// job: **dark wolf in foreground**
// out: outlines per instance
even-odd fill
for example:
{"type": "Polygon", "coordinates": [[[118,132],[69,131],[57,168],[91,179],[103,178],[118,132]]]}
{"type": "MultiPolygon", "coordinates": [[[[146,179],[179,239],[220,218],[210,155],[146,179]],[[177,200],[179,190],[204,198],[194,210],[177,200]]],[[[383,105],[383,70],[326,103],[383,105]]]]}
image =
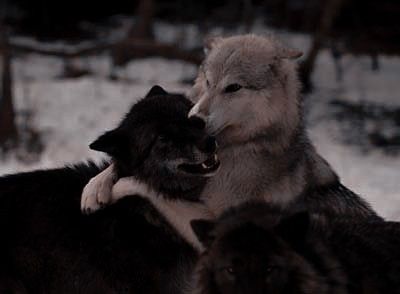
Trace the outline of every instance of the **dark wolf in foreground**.
{"type": "Polygon", "coordinates": [[[400,223],[376,221],[368,222],[356,222],[336,221],[334,226],[329,226],[317,219],[311,218],[308,212],[290,212],[262,203],[251,203],[227,211],[217,222],[197,220],[192,220],[192,227],[206,248],[198,263],[192,293],[203,294],[241,294],[252,293],[301,294],[305,293],[314,294],[359,294],[400,293],[400,223]]]}
{"type": "MultiPolygon", "coordinates": [[[[89,180],[104,168],[90,164],[81,164],[76,166],[50,170],[43,170],[0,177],[0,228],[1,232],[0,253],[0,291],[43,293],[179,293],[196,259],[195,249],[148,201],[140,197],[127,197],[108,209],[89,216],[81,214],[80,201],[82,190],[89,180]]],[[[197,121],[186,118],[192,104],[182,96],[169,94],[155,86],[146,98],[134,105],[126,117],[118,127],[100,137],[91,147],[110,153],[120,176],[133,176],[159,192],[160,197],[168,197],[173,204],[176,199],[183,199],[195,203],[205,183],[205,176],[211,171],[202,169],[202,159],[214,158],[215,146],[214,139],[205,134],[204,126],[197,121]]]]}

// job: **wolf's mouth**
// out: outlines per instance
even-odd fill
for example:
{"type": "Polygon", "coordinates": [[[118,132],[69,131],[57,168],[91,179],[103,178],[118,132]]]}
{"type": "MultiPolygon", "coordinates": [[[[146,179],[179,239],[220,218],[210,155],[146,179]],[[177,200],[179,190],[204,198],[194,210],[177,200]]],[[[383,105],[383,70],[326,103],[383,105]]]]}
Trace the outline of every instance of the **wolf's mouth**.
{"type": "Polygon", "coordinates": [[[216,154],[214,154],[202,163],[192,164],[185,163],[178,166],[178,168],[187,173],[198,175],[206,175],[210,174],[214,172],[219,168],[220,164],[220,162],[216,154]]]}

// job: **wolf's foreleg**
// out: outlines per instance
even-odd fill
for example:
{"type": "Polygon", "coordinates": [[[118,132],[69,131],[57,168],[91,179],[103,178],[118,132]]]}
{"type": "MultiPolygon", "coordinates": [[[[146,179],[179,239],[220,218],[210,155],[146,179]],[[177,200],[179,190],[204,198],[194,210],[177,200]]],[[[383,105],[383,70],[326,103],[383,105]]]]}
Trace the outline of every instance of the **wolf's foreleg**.
{"type": "Polygon", "coordinates": [[[84,187],[81,198],[81,210],[86,213],[91,213],[99,209],[103,206],[111,202],[112,198],[112,189],[117,179],[117,176],[115,172],[114,165],[112,164],[89,181],[87,185],[84,187]]]}
{"type": "Polygon", "coordinates": [[[114,203],[122,198],[126,196],[135,195],[139,195],[149,200],[154,199],[158,197],[157,193],[146,184],[137,180],[133,177],[126,177],[120,179],[112,186],[110,202],[114,203]]]}

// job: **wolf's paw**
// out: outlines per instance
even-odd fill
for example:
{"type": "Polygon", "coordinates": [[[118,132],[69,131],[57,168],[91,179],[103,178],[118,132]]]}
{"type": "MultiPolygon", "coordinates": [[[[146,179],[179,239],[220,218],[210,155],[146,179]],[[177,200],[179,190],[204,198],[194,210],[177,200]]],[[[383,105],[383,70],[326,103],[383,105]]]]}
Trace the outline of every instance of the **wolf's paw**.
{"type": "Polygon", "coordinates": [[[91,179],[88,183],[83,190],[81,200],[81,209],[83,213],[89,214],[94,212],[105,206],[111,202],[112,194],[113,181],[101,174],[91,179]]]}

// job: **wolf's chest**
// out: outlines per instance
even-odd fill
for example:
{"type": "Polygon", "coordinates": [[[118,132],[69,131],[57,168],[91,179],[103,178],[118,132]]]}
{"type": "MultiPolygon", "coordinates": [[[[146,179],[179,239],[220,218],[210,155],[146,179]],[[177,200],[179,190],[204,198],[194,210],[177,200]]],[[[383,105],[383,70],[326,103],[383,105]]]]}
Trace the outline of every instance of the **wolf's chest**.
{"type": "Polygon", "coordinates": [[[303,190],[305,183],[303,175],[305,169],[300,167],[290,173],[282,172],[280,168],[280,164],[273,161],[269,161],[260,154],[240,153],[242,154],[230,154],[230,156],[220,155],[221,161],[221,168],[214,177],[209,180],[202,194],[203,199],[206,199],[206,203],[209,208],[217,214],[227,208],[252,200],[260,200],[281,205],[286,205],[292,201],[303,190]]]}

